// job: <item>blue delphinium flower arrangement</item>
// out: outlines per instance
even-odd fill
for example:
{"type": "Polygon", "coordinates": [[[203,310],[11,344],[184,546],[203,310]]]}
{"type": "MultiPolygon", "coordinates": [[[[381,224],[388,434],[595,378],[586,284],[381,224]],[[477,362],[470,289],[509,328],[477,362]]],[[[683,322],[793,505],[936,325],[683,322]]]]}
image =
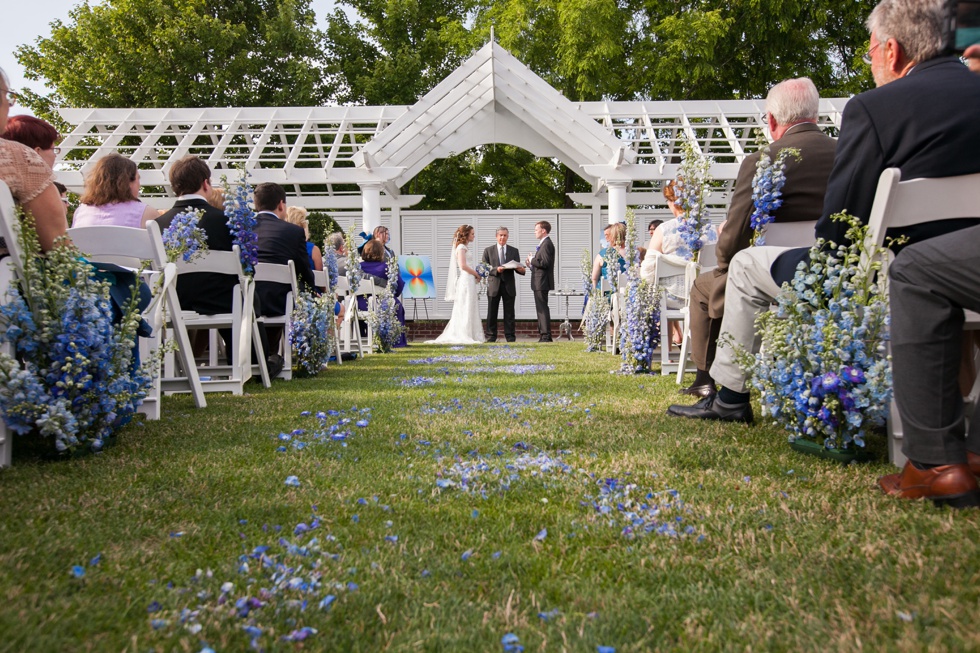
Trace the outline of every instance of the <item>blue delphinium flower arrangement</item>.
{"type": "Polygon", "coordinates": [[[603,349],[610,318],[610,304],[609,300],[598,286],[592,286],[592,260],[590,252],[584,249],[581,265],[583,281],[583,288],[588,298],[580,327],[583,333],[587,352],[599,352],[603,349]]]}
{"type": "Polygon", "coordinates": [[[175,262],[179,259],[185,262],[190,262],[208,253],[207,236],[203,229],[198,226],[203,212],[189,207],[187,210],[175,216],[170,225],[163,230],[162,237],[168,261],[175,262]]]}
{"type": "Polygon", "coordinates": [[[800,160],[801,156],[799,148],[783,148],[773,162],[767,149],[763,151],[758,162],[752,185],[753,211],[750,217],[750,225],[754,233],[752,245],[761,246],[765,245],[765,232],[768,226],[774,219],[773,212],[777,210],[783,203],[781,190],[786,181],[785,170],[787,162],[790,157],[800,160]]]}
{"type": "Polygon", "coordinates": [[[147,393],[152,381],[145,369],[134,364],[133,351],[141,318],[136,291],[122,308],[120,321],[113,325],[113,310],[107,282],[96,280],[93,269],[68,242],[60,241],[42,257],[32,217],[25,216],[18,236],[25,259],[19,293],[10,293],[9,301],[0,307],[0,337],[14,347],[14,357],[0,352],[0,411],[9,428],[22,435],[33,432],[52,438],[55,450],[62,453],[86,445],[97,452],[117,427],[129,419],[147,393]]]}
{"type": "Polygon", "coordinates": [[[310,376],[314,376],[326,365],[332,350],[332,332],[330,320],[334,319],[332,296],[326,294],[318,296],[305,291],[299,295],[291,317],[291,324],[288,336],[299,369],[310,376]]]}
{"type": "Polygon", "coordinates": [[[711,224],[706,206],[712,180],[710,173],[711,160],[696,149],[692,140],[686,137],[682,145],[682,159],[675,184],[676,204],[684,213],[678,219],[678,233],[683,243],[676,253],[683,258],[697,262],[700,250],[704,244],[718,238],[711,224]]]}
{"type": "Polygon", "coordinates": [[[245,273],[251,275],[258,260],[257,221],[255,212],[250,204],[254,189],[248,181],[249,174],[243,167],[240,171],[239,181],[229,188],[227,177],[222,174],[221,181],[226,191],[224,206],[226,215],[228,219],[227,224],[235,245],[239,246],[242,265],[245,273]]]}
{"type": "Polygon", "coordinates": [[[395,293],[399,272],[397,257],[393,256],[387,261],[387,271],[388,283],[375,297],[375,309],[369,314],[369,320],[374,331],[376,349],[383,353],[390,353],[404,331],[404,327],[398,319],[395,293]]]}
{"type": "Polygon", "coordinates": [[[332,246],[328,245],[322,248],[323,254],[323,267],[327,274],[328,284],[327,292],[332,295],[336,290],[339,274],[339,270],[337,258],[337,253],[332,246]]]}
{"type": "Polygon", "coordinates": [[[660,317],[659,313],[660,289],[647,281],[641,279],[639,255],[635,241],[636,228],[633,210],[627,210],[626,223],[626,251],[628,259],[626,294],[620,326],[620,343],[622,362],[620,371],[627,374],[650,373],[654,350],[660,344],[660,317]]]}
{"type": "Polygon", "coordinates": [[[852,215],[840,214],[833,218],[848,222],[847,245],[838,245],[820,240],[810,249],[810,264],[801,263],[792,282],[784,285],[778,300],[778,312],[765,312],[756,323],[763,342],[761,352],[754,356],[744,351],[736,352],[738,362],[762,396],[763,413],[788,431],[791,442],[799,438],[814,440],[828,449],[849,449],[854,445],[862,448],[869,428],[883,424],[891,397],[891,370],[885,347],[888,323],[887,292],[875,281],[886,277],[879,254],[864,244],[868,228],[852,215]]]}
{"type": "Polygon", "coordinates": [[[345,233],[345,241],[347,252],[347,258],[346,262],[347,266],[346,274],[351,291],[355,292],[359,286],[360,282],[363,277],[362,269],[360,268],[361,258],[355,243],[356,237],[353,224],[345,233]]]}

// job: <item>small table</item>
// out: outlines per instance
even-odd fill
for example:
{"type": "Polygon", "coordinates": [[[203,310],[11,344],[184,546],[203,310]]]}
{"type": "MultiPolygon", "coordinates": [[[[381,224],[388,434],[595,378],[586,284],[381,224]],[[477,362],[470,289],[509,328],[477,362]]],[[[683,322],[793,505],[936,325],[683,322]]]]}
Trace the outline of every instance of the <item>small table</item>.
{"type": "Polygon", "coordinates": [[[569,298],[574,296],[577,297],[584,297],[585,293],[580,290],[563,289],[550,291],[552,295],[565,298],[565,316],[564,321],[560,324],[558,337],[560,338],[564,335],[568,336],[569,340],[574,340],[572,333],[572,326],[569,315],[569,298]]]}

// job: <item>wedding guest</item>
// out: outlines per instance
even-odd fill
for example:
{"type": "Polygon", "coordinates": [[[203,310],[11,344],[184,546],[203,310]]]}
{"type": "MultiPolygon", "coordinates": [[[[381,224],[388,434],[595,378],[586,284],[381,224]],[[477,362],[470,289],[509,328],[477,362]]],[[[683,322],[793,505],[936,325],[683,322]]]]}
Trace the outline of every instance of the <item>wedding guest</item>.
{"type": "MultiPolygon", "coordinates": [[[[306,235],[302,228],[285,220],[287,214],[285,190],[278,184],[266,182],[255,187],[253,194],[257,225],[256,230],[258,245],[258,261],[263,263],[286,264],[293,262],[301,291],[304,287],[312,290],[315,285],[306,244],[306,235]]],[[[285,314],[286,297],[290,290],[290,285],[271,282],[256,282],[256,294],[260,299],[262,316],[280,316],[285,314]]]]}
{"type": "Polygon", "coordinates": [[[600,278],[610,279],[612,272],[608,269],[607,252],[611,249],[616,251],[617,272],[621,274],[627,271],[627,255],[625,246],[626,234],[626,227],[624,223],[608,224],[604,229],[604,236],[608,246],[600,250],[599,254],[594,259],[591,278],[593,286],[598,285],[600,278]]]}
{"type": "Polygon", "coordinates": [[[56,128],[44,120],[28,115],[16,115],[8,118],[7,127],[0,136],[5,139],[21,143],[34,150],[49,167],[53,169],[57,156],[61,149],[54,144],[61,138],[56,128]]]}
{"type": "Polygon", "coordinates": [[[970,70],[976,73],[980,73],[980,44],[973,45],[966,49],[963,55],[970,70]]]}
{"type": "Polygon", "coordinates": [[[308,214],[307,208],[296,206],[288,206],[286,212],[286,222],[302,227],[306,237],[306,247],[310,266],[312,270],[323,271],[323,258],[320,248],[310,241],[308,214]]]}
{"type": "Polygon", "coordinates": [[[648,234],[650,238],[652,238],[657,227],[659,227],[665,221],[656,219],[651,221],[648,225],[648,234]]]}
{"type": "Polygon", "coordinates": [[[538,243],[535,252],[528,254],[526,262],[532,272],[531,285],[537,317],[539,334],[539,342],[552,342],[550,309],[548,294],[555,287],[554,272],[554,266],[556,258],[556,251],[555,246],[550,237],[551,225],[548,221],[541,220],[534,225],[534,233],[538,243]]]}
{"type": "MultiPolygon", "coordinates": [[[[370,278],[374,283],[375,287],[379,289],[388,287],[389,282],[385,248],[381,239],[372,239],[366,243],[362,251],[362,261],[360,266],[365,278],[370,278]]],[[[397,319],[405,327],[405,318],[404,309],[400,299],[404,286],[404,281],[396,274],[394,294],[395,299],[397,319]]],[[[357,300],[359,311],[367,311],[367,299],[361,295],[357,300]]],[[[407,343],[406,333],[403,331],[394,347],[405,347],[407,343]]]]}
{"type": "MultiPolygon", "coordinates": [[[[52,248],[56,239],[67,234],[67,225],[65,207],[54,184],[54,174],[51,168],[35,151],[20,143],[0,138],[0,179],[6,183],[15,202],[34,217],[36,231],[42,251],[47,251],[52,248]]],[[[6,130],[10,108],[17,100],[18,94],[10,90],[8,80],[4,71],[0,68],[0,132],[6,130]]],[[[6,243],[0,240],[0,257],[7,255],[6,243]]]]}
{"type": "Polygon", "coordinates": [[[390,233],[387,227],[379,226],[373,230],[372,235],[373,239],[379,240],[382,244],[384,248],[386,260],[395,256],[395,252],[387,245],[390,239],[390,233]]]}
{"type": "Polygon", "coordinates": [[[211,186],[211,187],[206,199],[211,206],[220,210],[224,211],[225,206],[226,194],[223,187],[219,187],[211,186]]]}
{"type": "Polygon", "coordinates": [[[117,153],[112,153],[98,160],[87,174],[85,180],[85,187],[80,199],[80,204],[73,214],[73,227],[100,225],[113,225],[140,228],[145,228],[146,221],[158,218],[160,212],[139,200],[140,176],[137,165],[127,158],[117,153]]]}
{"type": "Polygon", "coordinates": [[[342,277],[346,276],[347,270],[347,258],[348,252],[346,246],[346,241],[343,233],[339,232],[333,232],[326,238],[325,246],[333,249],[336,255],[338,271],[338,276],[342,277]]]}

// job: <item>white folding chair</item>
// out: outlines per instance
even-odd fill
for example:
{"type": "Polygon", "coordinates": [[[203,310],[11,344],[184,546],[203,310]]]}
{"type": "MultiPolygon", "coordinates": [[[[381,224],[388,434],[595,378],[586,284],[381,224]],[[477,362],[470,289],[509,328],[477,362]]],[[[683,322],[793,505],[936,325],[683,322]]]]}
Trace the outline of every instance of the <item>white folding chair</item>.
{"type": "MultiPolygon", "coordinates": [[[[6,301],[7,292],[18,292],[16,287],[17,279],[22,270],[22,257],[13,226],[17,219],[15,206],[13,198],[6,183],[0,180],[0,235],[6,242],[9,254],[7,258],[0,260],[0,299],[6,301]]],[[[0,418],[0,468],[11,466],[12,448],[12,433],[7,427],[5,422],[0,418]]],[[[0,351],[14,358],[15,354],[10,343],[5,341],[0,344],[0,351]]]]}
{"type": "Polygon", "coordinates": [[[357,289],[350,291],[347,300],[344,319],[343,337],[346,343],[345,348],[349,351],[356,347],[360,356],[373,353],[374,347],[374,332],[368,315],[374,308],[376,288],[372,279],[362,278],[357,289]],[[365,297],[367,309],[363,314],[358,307],[357,297],[365,297]],[[366,326],[366,336],[362,337],[360,333],[360,322],[364,322],[366,326]]]}
{"type": "MultiPolygon", "coordinates": [[[[292,377],[292,348],[288,338],[292,323],[292,314],[295,302],[299,294],[294,262],[290,259],[287,264],[256,263],[253,282],[269,282],[285,284],[291,286],[286,298],[285,312],[284,316],[257,316],[257,322],[267,327],[272,326],[282,327],[282,334],[279,346],[279,350],[284,360],[284,366],[278,377],[290,381],[292,377]]],[[[270,347],[276,348],[276,344],[270,342],[270,347]]]]}
{"type": "MultiPolygon", "coordinates": [[[[363,356],[359,334],[355,335],[352,329],[356,327],[354,316],[351,312],[352,308],[352,302],[349,281],[346,277],[339,277],[336,290],[338,299],[344,307],[344,316],[340,328],[340,337],[338,340],[338,344],[343,354],[352,354],[356,352],[359,356],[363,356]]],[[[356,303],[353,308],[356,308],[356,303]]]]}
{"type": "MultiPolygon", "coordinates": [[[[684,373],[689,370],[690,364],[689,360],[691,343],[690,322],[690,302],[689,297],[687,303],[683,310],[685,314],[682,326],[683,332],[682,341],[676,371],[676,383],[682,386],[684,373]]],[[[696,277],[711,272],[717,267],[716,243],[709,243],[702,246],[699,255],[696,272],[696,277]]],[[[661,346],[663,349],[663,337],[661,337],[661,346]]],[[[663,357],[663,350],[660,355],[663,357]]]]}
{"type": "MultiPolygon", "coordinates": [[[[330,330],[337,363],[342,365],[342,358],[339,331],[337,324],[337,320],[332,316],[332,308],[330,308],[331,315],[330,322],[330,330]]],[[[335,296],[329,293],[329,279],[326,270],[313,270],[315,285],[333,298],[335,296]]],[[[337,291],[339,292],[340,288],[338,283],[337,291]]],[[[346,286],[346,279],[344,279],[345,284],[346,286]]]]}
{"type": "MultiPolygon", "coordinates": [[[[153,330],[150,338],[140,338],[140,359],[145,362],[156,356],[161,345],[165,311],[181,310],[176,298],[175,282],[177,272],[174,263],[168,263],[161,269],[154,269],[159,255],[155,248],[163,242],[155,241],[149,230],[118,226],[90,226],[70,228],[67,233],[77,248],[95,263],[112,263],[136,270],[147,261],[152,267],[144,272],[144,277],[154,294],[153,302],[143,311],[143,317],[153,330]]],[[[160,419],[160,376],[159,371],[153,381],[153,386],[138,410],[147,415],[147,419],[160,419]]],[[[207,406],[203,393],[198,386],[194,401],[198,407],[207,406]]],[[[182,349],[181,355],[190,359],[191,353],[182,349]]]]}
{"type": "MultiPolygon", "coordinates": [[[[941,220],[969,217],[980,217],[980,173],[953,177],[901,181],[901,171],[897,168],[889,168],[881,173],[869,220],[868,245],[884,246],[886,230],[941,220]]],[[[900,417],[894,399],[890,407],[890,415],[888,420],[889,454],[891,462],[897,466],[903,467],[906,459],[901,450],[903,433],[900,417]]],[[[977,398],[980,394],[980,376],[966,398],[964,413],[968,420],[975,417],[977,398]]],[[[965,310],[964,330],[980,330],[980,314],[965,310]]],[[[887,275],[882,275],[881,283],[887,283],[887,275]]]]}
{"type": "Polygon", "coordinates": [[[767,227],[765,234],[765,246],[794,247],[809,247],[816,241],[815,230],[816,220],[811,221],[787,222],[774,222],[767,227]]]}
{"type": "MultiPolygon", "coordinates": [[[[189,263],[178,260],[177,267],[178,275],[199,272],[230,275],[238,278],[238,284],[233,288],[232,309],[230,313],[207,315],[187,310],[169,314],[168,318],[178,334],[197,329],[209,330],[228,329],[232,331],[231,365],[220,364],[215,357],[215,348],[212,342],[211,361],[196,366],[204,392],[230,392],[237,395],[242,394],[244,385],[257,370],[265,387],[271,387],[265,356],[258,333],[258,325],[253,308],[255,287],[251,280],[244,272],[241,263],[237,244],[231,252],[211,250],[201,257],[189,263]],[[254,369],[251,363],[251,351],[254,345],[258,362],[254,369]]],[[[167,356],[162,384],[163,392],[188,392],[187,376],[177,374],[174,368],[172,358],[167,356]]]]}
{"type": "Polygon", "coordinates": [[[689,328],[688,322],[689,314],[690,290],[697,273],[698,265],[692,261],[684,261],[678,257],[665,255],[654,252],[652,284],[662,286],[662,280],[668,277],[683,276],[684,306],[677,308],[668,308],[668,299],[666,290],[662,288],[660,298],[660,326],[661,374],[666,375],[676,370],[682,373],[686,361],[684,356],[685,350],[682,343],[681,356],[674,362],[670,357],[670,349],[669,324],[674,321],[680,321],[682,333],[686,342],[689,328]]]}

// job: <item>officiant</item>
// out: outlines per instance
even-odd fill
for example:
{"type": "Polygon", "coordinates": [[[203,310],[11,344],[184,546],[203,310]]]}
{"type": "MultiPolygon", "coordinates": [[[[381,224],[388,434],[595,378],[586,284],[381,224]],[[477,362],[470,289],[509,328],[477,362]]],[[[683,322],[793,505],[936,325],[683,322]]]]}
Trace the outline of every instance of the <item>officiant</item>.
{"type": "Polygon", "coordinates": [[[516,342],[515,321],[515,307],[516,291],[515,272],[523,276],[527,269],[522,266],[519,251],[514,247],[508,246],[509,230],[501,225],[496,231],[497,244],[486,248],[483,254],[482,261],[491,267],[487,281],[488,312],[486,325],[487,335],[487,342],[497,341],[499,305],[502,299],[504,316],[504,334],[507,342],[516,342]]]}

